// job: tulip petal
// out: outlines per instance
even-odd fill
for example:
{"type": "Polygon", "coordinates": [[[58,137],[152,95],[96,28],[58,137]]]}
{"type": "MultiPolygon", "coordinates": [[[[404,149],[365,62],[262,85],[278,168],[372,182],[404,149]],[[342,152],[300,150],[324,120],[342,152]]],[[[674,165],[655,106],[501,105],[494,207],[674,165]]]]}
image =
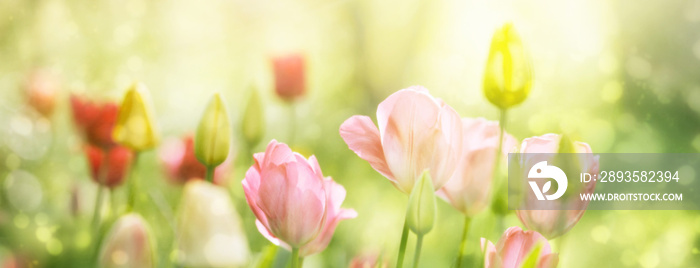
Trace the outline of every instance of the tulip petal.
{"type": "Polygon", "coordinates": [[[352,116],[343,123],[340,128],[340,135],[348,145],[348,147],[358,155],[362,159],[368,161],[371,166],[378,172],[390,180],[395,181],[391,172],[387,165],[382,147],[380,136],[377,128],[368,116],[352,116]]]}

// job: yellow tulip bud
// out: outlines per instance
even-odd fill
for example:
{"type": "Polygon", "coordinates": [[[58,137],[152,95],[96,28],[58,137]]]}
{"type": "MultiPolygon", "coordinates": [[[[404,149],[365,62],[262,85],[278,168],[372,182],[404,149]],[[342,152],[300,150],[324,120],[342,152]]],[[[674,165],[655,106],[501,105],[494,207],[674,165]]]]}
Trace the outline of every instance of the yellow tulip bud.
{"type": "Polygon", "coordinates": [[[407,214],[407,223],[410,229],[415,233],[420,236],[427,234],[433,227],[436,216],[436,202],[432,180],[429,171],[425,170],[417,182],[412,191],[409,198],[409,202],[407,214]]]}
{"type": "Polygon", "coordinates": [[[490,102],[502,109],[506,109],[514,106],[524,101],[528,95],[532,86],[533,78],[533,73],[530,55],[523,45],[520,37],[515,30],[512,23],[507,23],[494,33],[491,44],[484,77],[484,93],[490,102]]]}
{"type": "Polygon", "coordinates": [[[244,113],[241,127],[243,136],[248,146],[252,148],[259,143],[262,138],[264,134],[264,112],[262,104],[258,94],[257,90],[253,90],[249,99],[248,103],[244,113]]]}
{"type": "Polygon", "coordinates": [[[157,129],[151,108],[151,104],[146,86],[141,83],[134,83],[128,90],[119,109],[117,120],[112,133],[112,137],[116,142],[136,151],[142,151],[150,149],[154,147],[158,144],[158,133],[157,129]]]}
{"type": "Polygon", "coordinates": [[[227,157],[229,152],[231,141],[231,128],[226,107],[219,94],[217,93],[212,98],[201,119],[197,130],[194,144],[195,146],[195,154],[199,161],[208,167],[215,167],[222,163],[227,157]]]}

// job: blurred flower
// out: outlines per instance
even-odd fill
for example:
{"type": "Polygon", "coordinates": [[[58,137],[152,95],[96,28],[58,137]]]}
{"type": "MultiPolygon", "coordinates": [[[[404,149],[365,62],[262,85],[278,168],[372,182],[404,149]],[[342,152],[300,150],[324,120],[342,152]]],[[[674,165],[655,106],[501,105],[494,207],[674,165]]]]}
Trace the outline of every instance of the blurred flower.
{"type": "Polygon", "coordinates": [[[420,236],[424,235],[431,231],[435,221],[437,209],[436,207],[435,192],[428,170],[423,172],[420,178],[416,183],[415,189],[410,194],[407,214],[406,219],[407,226],[415,233],[420,236]]]}
{"type": "Polygon", "coordinates": [[[291,55],[278,56],[272,58],[275,86],[275,90],[278,96],[286,101],[292,101],[304,95],[306,90],[305,79],[305,59],[303,55],[299,54],[289,54],[291,55]]]}
{"type": "Polygon", "coordinates": [[[104,268],[121,267],[138,268],[155,267],[154,251],[152,243],[154,242],[151,236],[150,228],[144,219],[137,214],[131,213],[120,217],[114,224],[103,240],[100,251],[99,260],[99,266],[104,268]]]}
{"type": "Polygon", "coordinates": [[[347,268],[389,268],[388,261],[382,259],[376,254],[366,254],[364,255],[359,255],[353,258],[349,264],[347,268]]]}
{"type": "Polygon", "coordinates": [[[99,103],[88,100],[81,96],[72,94],[70,98],[74,121],[82,137],[91,145],[103,148],[114,146],[115,142],[112,138],[112,132],[116,121],[119,108],[116,103],[108,102],[99,103]]]}
{"type": "Polygon", "coordinates": [[[1,256],[3,257],[0,261],[0,268],[26,268],[35,267],[29,264],[31,264],[30,260],[28,260],[26,256],[18,254],[10,254],[7,256],[1,256]]]}
{"type": "Polygon", "coordinates": [[[133,156],[132,152],[124,146],[116,146],[105,149],[90,145],[86,145],[85,149],[91,170],[91,176],[94,182],[109,188],[113,188],[122,184],[129,170],[133,156]]]}
{"type": "MultiPolygon", "coordinates": [[[[194,139],[192,135],[188,134],[181,139],[170,139],[165,142],[159,151],[159,157],[164,164],[168,173],[171,182],[183,184],[192,179],[204,179],[206,171],[206,167],[201,163],[197,159],[194,152],[194,139]]],[[[214,178],[214,183],[218,185],[225,185],[225,177],[229,170],[231,165],[229,163],[233,160],[230,153],[222,165],[218,166],[215,170],[214,178]]]]}
{"type": "Polygon", "coordinates": [[[112,133],[112,135],[115,141],[135,151],[142,151],[150,149],[156,146],[159,138],[156,124],[153,116],[152,107],[148,94],[148,91],[145,85],[141,83],[134,83],[128,90],[123,99],[119,112],[117,121],[112,133]]]}
{"type": "Polygon", "coordinates": [[[487,241],[485,238],[481,238],[481,246],[483,251],[485,251],[484,262],[486,268],[518,268],[523,266],[531,255],[538,253],[535,260],[536,267],[541,268],[556,267],[558,262],[558,254],[552,253],[549,243],[543,236],[536,232],[532,231],[524,231],[518,227],[510,227],[504,233],[495,246],[491,241],[487,241]]]}
{"type": "Polygon", "coordinates": [[[484,77],[484,92],[488,100],[495,105],[502,109],[506,109],[523,102],[530,92],[533,80],[533,74],[530,56],[528,52],[523,45],[520,37],[511,23],[507,23],[495,31],[492,39],[484,77]]]}
{"type": "Polygon", "coordinates": [[[243,137],[247,144],[248,148],[252,148],[258,144],[264,135],[265,118],[263,106],[259,96],[257,90],[253,90],[250,96],[245,110],[243,116],[241,127],[243,137]]]}
{"type": "Polygon", "coordinates": [[[396,92],[379,104],[377,111],[378,129],[369,117],[356,115],[346,120],[340,127],[340,134],[348,146],[352,150],[361,158],[369,162],[372,167],[387,178],[401,191],[409,193],[423,171],[429,169],[434,186],[438,189],[444,185],[454,172],[461,154],[462,140],[462,127],[459,115],[449,106],[442,101],[431,96],[426,89],[420,86],[415,86],[396,92]]]}
{"type": "Polygon", "coordinates": [[[31,73],[24,85],[24,89],[28,99],[28,104],[45,117],[50,117],[54,110],[56,96],[59,90],[59,82],[57,78],[46,70],[38,70],[31,73]]]}
{"type": "MultiPolygon", "coordinates": [[[[553,207],[545,210],[516,210],[516,214],[523,224],[529,229],[535,230],[550,239],[557,237],[565,233],[572,228],[580,219],[583,215],[588,205],[588,201],[581,201],[577,192],[573,198],[561,198],[557,200],[552,200],[547,202],[553,207]]],[[[551,163],[553,155],[548,154],[561,153],[576,153],[580,154],[580,163],[577,163],[578,173],[586,172],[592,174],[597,174],[599,170],[599,165],[598,156],[594,156],[592,150],[588,144],[581,142],[572,142],[566,138],[562,139],[560,135],[552,134],[547,134],[537,137],[533,137],[523,140],[519,153],[539,153],[537,155],[522,159],[522,166],[531,166],[540,161],[547,161],[551,163]]],[[[584,184],[580,190],[579,188],[580,193],[592,193],[595,188],[595,181],[584,184]]],[[[524,202],[534,201],[535,198],[531,191],[526,191],[529,195],[524,202]]],[[[569,191],[573,188],[569,186],[569,191]]]]}
{"type": "Polygon", "coordinates": [[[241,221],[225,188],[213,185],[200,180],[192,180],[187,182],[184,188],[183,198],[180,204],[177,221],[177,243],[178,253],[177,262],[184,267],[242,267],[248,262],[249,252],[246,236],[242,229],[241,221]]]}
{"type": "Polygon", "coordinates": [[[199,123],[197,130],[194,144],[195,148],[195,154],[198,160],[207,167],[215,167],[225,161],[229,154],[231,141],[231,127],[225,103],[222,100],[220,94],[216,93],[212,97],[199,123]]]}
{"type": "Polygon", "coordinates": [[[254,155],[255,162],[247,172],[245,178],[242,182],[247,201],[251,209],[257,217],[256,224],[260,232],[273,243],[288,248],[300,248],[300,256],[307,256],[324,250],[328,244],[338,223],[342,220],[356,217],[357,213],[351,209],[344,209],[340,207],[345,197],[345,189],[328,177],[324,178],[315,156],[311,156],[307,161],[302,155],[293,152],[286,144],[272,140],[264,153],[258,153],[254,155]]]}
{"type": "MultiPolygon", "coordinates": [[[[494,173],[495,155],[498,148],[500,130],[498,122],[487,120],[483,118],[462,118],[462,125],[463,132],[462,153],[457,169],[450,179],[436,194],[451,204],[454,208],[468,216],[474,216],[488,206],[494,173]]],[[[517,140],[506,133],[504,137],[502,154],[505,154],[517,145],[517,140]]]]}

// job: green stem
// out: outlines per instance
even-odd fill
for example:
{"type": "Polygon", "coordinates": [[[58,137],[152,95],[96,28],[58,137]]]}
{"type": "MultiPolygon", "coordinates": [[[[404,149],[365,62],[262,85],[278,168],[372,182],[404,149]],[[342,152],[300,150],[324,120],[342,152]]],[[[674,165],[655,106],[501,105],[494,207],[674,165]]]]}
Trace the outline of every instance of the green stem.
{"type": "Polygon", "coordinates": [[[397,268],[401,268],[403,265],[404,257],[407,244],[408,234],[409,229],[408,227],[407,218],[404,223],[401,239],[398,257],[396,266],[397,268]]]}
{"type": "Polygon", "coordinates": [[[500,194],[506,184],[504,181],[502,181],[498,175],[501,160],[501,156],[503,148],[503,140],[505,132],[505,126],[507,122],[507,109],[500,109],[500,118],[499,123],[500,129],[499,134],[498,149],[495,155],[494,166],[492,174],[492,184],[491,199],[492,197],[491,206],[493,207],[496,205],[500,205],[499,202],[500,194]]]}
{"type": "Polygon", "coordinates": [[[304,257],[299,257],[299,259],[298,268],[302,268],[303,266],[304,261],[304,257]]]}
{"type": "Polygon", "coordinates": [[[214,171],[215,167],[213,166],[207,166],[206,168],[206,172],[205,177],[206,175],[206,181],[213,183],[214,171]]]}
{"type": "Polygon", "coordinates": [[[296,113],[295,109],[296,109],[294,101],[288,104],[290,109],[289,114],[289,127],[288,142],[290,146],[293,145],[295,136],[296,128],[296,113]]]}
{"type": "Polygon", "coordinates": [[[137,180],[135,178],[135,171],[137,167],[139,156],[139,152],[135,152],[134,155],[132,164],[129,172],[129,176],[127,177],[127,181],[129,185],[129,190],[127,208],[126,212],[132,212],[134,208],[136,200],[137,188],[138,188],[137,184],[137,180]]]}
{"type": "Polygon", "coordinates": [[[466,247],[469,228],[470,226],[471,219],[469,216],[465,216],[465,220],[464,225],[462,238],[459,249],[457,262],[456,264],[456,268],[461,268],[461,266],[463,258],[463,254],[466,247]]]}
{"type": "Polygon", "coordinates": [[[291,264],[291,268],[298,268],[299,266],[299,249],[297,248],[292,248],[291,264]]]}
{"type": "Polygon", "coordinates": [[[423,235],[417,235],[417,240],[415,250],[414,259],[413,264],[414,262],[414,268],[417,268],[419,264],[419,260],[421,252],[423,237],[423,235]]]}
{"type": "Polygon", "coordinates": [[[99,228],[101,216],[101,208],[102,208],[104,187],[100,184],[98,183],[97,185],[98,189],[96,197],[94,207],[95,205],[94,210],[92,222],[93,230],[98,230],[99,228]]]}

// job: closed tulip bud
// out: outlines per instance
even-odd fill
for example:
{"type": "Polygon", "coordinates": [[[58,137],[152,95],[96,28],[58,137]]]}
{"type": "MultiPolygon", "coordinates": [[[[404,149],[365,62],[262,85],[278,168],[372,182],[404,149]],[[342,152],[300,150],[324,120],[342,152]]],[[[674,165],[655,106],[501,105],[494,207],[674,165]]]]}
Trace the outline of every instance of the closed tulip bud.
{"type": "Polygon", "coordinates": [[[427,234],[433,227],[436,216],[436,203],[433,184],[430,175],[430,171],[424,171],[410,195],[407,214],[407,223],[410,229],[419,236],[427,234]]]}
{"type": "Polygon", "coordinates": [[[46,71],[40,70],[32,73],[25,83],[24,87],[28,100],[28,104],[45,117],[49,117],[53,113],[56,101],[56,96],[59,90],[59,83],[53,75],[46,71]]]}
{"type": "Polygon", "coordinates": [[[484,77],[484,92],[488,100],[495,105],[502,109],[506,109],[514,106],[524,101],[528,95],[532,86],[533,78],[533,74],[531,60],[528,52],[523,45],[520,37],[511,23],[508,23],[495,31],[492,39],[484,77]]]}
{"type": "Polygon", "coordinates": [[[243,117],[241,128],[243,136],[249,147],[253,147],[259,143],[262,138],[264,134],[264,110],[259,96],[256,90],[253,90],[250,97],[245,110],[243,117]]]}
{"type": "Polygon", "coordinates": [[[213,167],[217,166],[226,160],[230,150],[231,138],[231,128],[227,110],[225,104],[222,100],[220,94],[216,93],[212,98],[203,114],[198,126],[195,139],[195,154],[198,160],[207,167],[213,167]]]}
{"type": "Polygon", "coordinates": [[[114,188],[122,184],[130,167],[133,157],[132,152],[127,148],[120,146],[115,146],[108,149],[104,149],[97,147],[88,145],[85,150],[87,155],[91,170],[92,179],[99,184],[109,188],[114,188]]]}
{"type": "Polygon", "coordinates": [[[112,133],[112,135],[115,141],[135,151],[142,151],[150,149],[156,146],[158,142],[158,133],[153,114],[146,86],[141,83],[135,83],[129,89],[126,94],[120,107],[117,122],[112,133]]]}
{"type": "Polygon", "coordinates": [[[273,57],[272,61],[275,87],[275,91],[279,97],[286,101],[292,101],[303,96],[306,90],[305,67],[305,57],[301,54],[291,54],[289,55],[273,57]]]}
{"type": "Polygon", "coordinates": [[[177,262],[186,267],[242,267],[248,262],[249,254],[246,236],[242,229],[241,221],[234,207],[227,191],[223,188],[205,182],[201,180],[191,180],[184,186],[184,195],[180,204],[177,221],[177,245],[178,251],[177,262]]]}
{"type": "Polygon", "coordinates": [[[117,268],[121,267],[138,268],[144,268],[155,267],[155,257],[152,243],[154,242],[151,236],[150,228],[144,219],[137,214],[132,213],[120,217],[114,224],[103,241],[100,252],[99,261],[99,267],[106,268],[117,268]]]}

